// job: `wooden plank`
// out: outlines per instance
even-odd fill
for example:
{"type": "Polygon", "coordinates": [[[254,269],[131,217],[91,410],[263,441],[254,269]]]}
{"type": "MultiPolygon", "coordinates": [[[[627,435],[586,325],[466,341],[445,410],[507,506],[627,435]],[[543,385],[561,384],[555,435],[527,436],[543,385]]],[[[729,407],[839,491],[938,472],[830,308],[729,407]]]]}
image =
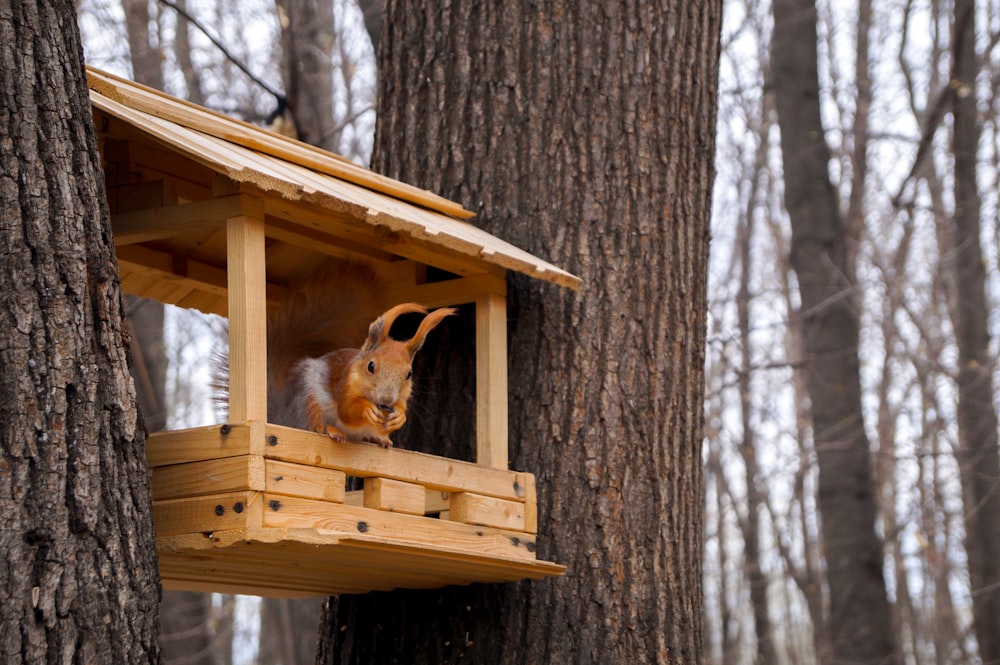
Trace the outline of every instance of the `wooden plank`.
{"type": "Polygon", "coordinates": [[[113,214],[136,210],[156,208],[176,205],[178,201],[175,183],[170,180],[156,180],[136,183],[129,183],[109,186],[107,190],[108,203],[113,214]]]}
{"type": "Polygon", "coordinates": [[[363,534],[405,542],[419,543],[523,559],[534,559],[535,539],[530,534],[425,517],[297,498],[265,495],[264,528],[308,528],[351,535],[363,534]]]}
{"type": "Polygon", "coordinates": [[[437,514],[448,510],[451,493],[444,491],[427,489],[425,493],[425,514],[437,514]]]}
{"type": "MultiPolygon", "coordinates": [[[[149,277],[151,283],[160,282],[189,287],[195,291],[202,292],[223,298],[227,296],[228,280],[226,270],[170,252],[153,249],[140,245],[125,245],[116,248],[116,253],[123,276],[125,271],[131,271],[130,279],[136,280],[141,276],[149,277]]],[[[269,281],[266,287],[267,299],[271,302],[282,302],[286,300],[287,288],[269,281]]],[[[133,282],[130,290],[122,283],[128,292],[144,295],[136,291],[149,292],[152,288],[151,284],[143,286],[133,282]]],[[[181,305],[187,295],[169,303],[181,305]]],[[[225,315],[227,307],[220,312],[211,312],[225,315]]]]}
{"type": "Polygon", "coordinates": [[[266,475],[266,491],[271,494],[289,495],[318,500],[343,503],[345,498],[346,474],[342,471],[266,459],[265,469],[266,475]]]}
{"type": "Polygon", "coordinates": [[[384,449],[377,445],[352,442],[336,442],[324,435],[297,429],[267,424],[268,445],[264,454],[269,458],[340,469],[353,476],[366,477],[376,476],[423,484],[427,488],[443,491],[473,491],[481,494],[514,500],[523,500],[523,489],[517,484],[517,472],[486,467],[471,463],[396,448],[384,449]]]}
{"type": "Polygon", "coordinates": [[[375,477],[365,479],[363,494],[363,505],[367,508],[423,516],[425,508],[425,488],[420,484],[404,482],[385,478],[375,477]]]}
{"type": "Polygon", "coordinates": [[[524,502],[525,520],[524,529],[526,532],[536,534],[538,529],[538,517],[537,492],[535,478],[533,474],[521,472],[519,482],[524,488],[524,502]]]}
{"type": "Polygon", "coordinates": [[[147,439],[146,448],[147,461],[150,467],[157,467],[195,461],[251,454],[252,450],[251,439],[251,428],[244,425],[213,425],[204,427],[152,433],[147,439]]]}
{"type": "Polygon", "coordinates": [[[507,333],[506,300],[504,296],[493,293],[488,293],[476,298],[476,403],[477,463],[494,468],[508,469],[508,416],[507,333]]]}
{"type": "MultiPolygon", "coordinates": [[[[328,210],[314,211],[310,213],[299,212],[299,208],[290,202],[269,200],[265,203],[267,225],[266,232],[268,236],[297,247],[319,252],[337,258],[356,259],[360,256],[372,261],[392,261],[396,259],[395,255],[369,244],[358,242],[356,238],[346,237],[328,231],[337,227],[325,223],[321,231],[316,220],[322,219],[326,222],[337,220],[339,216],[328,210]]],[[[353,220],[344,216],[341,220],[345,226],[353,220]]]]}
{"type": "Polygon", "coordinates": [[[113,215],[111,220],[115,245],[127,245],[151,240],[176,236],[195,228],[222,226],[227,218],[233,217],[243,214],[248,202],[244,195],[232,195],[169,206],[124,212],[113,215]]]}
{"type": "Polygon", "coordinates": [[[243,491],[197,497],[183,498],[154,501],[153,506],[154,525],[158,537],[189,533],[201,533],[244,528],[250,526],[260,526],[263,509],[263,492],[243,491]]]}
{"type": "Polygon", "coordinates": [[[392,303],[415,302],[433,308],[476,302],[478,298],[491,294],[506,297],[506,281],[502,275],[486,273],[443,281],[414,285],[398,286],[387,290],[387,301],[392,303]]]}
{"type": "Polygon", "coordinates": [[[229,402],[230,421],[237,423],[250,421],[267,422],[266,319],[265,239],[263,220],[244,216],[227,219],[227,263],[229,306],[230,397],[229,402]]]}
{"type": "Polygon", "coordinates": [[[331,535],[306,529],[242,529],[215,533],[209,538],[194,534],[158,538],[161,573],[165,588],[218,592],[256,593],[267,596],[290,597],[352,593],[399,588],[431,588],[452,584],[507,582],[527,578],[537,579],[564,573],[564,566],[537,560],[513,559],[431,545],[407,544],[376,537],[331,535]]]}
{"type": "Polygon", "coordinates": [[[264,491],[265,487],[265,470],[263,457],[259,455],[242,455],[238,456],[158,467],[154,469],[152,476],[152,495],[154,501],[203,495],[218,494],[242,490],[264,491]]]}
{"type": "Polygon", "coordinates": [[[484,496],[468,492],[461,492],[451,494],[449,515],[448,519],[457,522],[487,526],[510,530],[525,531],[525,503],[484,496]]]}

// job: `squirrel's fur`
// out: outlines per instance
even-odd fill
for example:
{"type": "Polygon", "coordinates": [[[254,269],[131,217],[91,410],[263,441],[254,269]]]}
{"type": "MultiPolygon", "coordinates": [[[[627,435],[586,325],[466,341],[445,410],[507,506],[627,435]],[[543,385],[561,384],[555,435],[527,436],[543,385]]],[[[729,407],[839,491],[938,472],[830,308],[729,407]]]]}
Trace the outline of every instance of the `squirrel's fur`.
{"type": "Polygon", "coordinates": [[[411,364],[427,335],[443,318],[455,312],[449,308],[436,309],[425,317],[412,339],[398,342],[387,335],[397,317],[409,313],[427,313],[427,307],[412,303],[397,305],[381,314],[383,290],[373,269],[367,265],[349,262],[321,269],[300,285],[289,290],[289,298],[268,317],[268,420],[273,423],[326,433],[335,440],[364,440],[392,446],[389,434],[405,424],[407,403],[411,392],[411,364]]]}

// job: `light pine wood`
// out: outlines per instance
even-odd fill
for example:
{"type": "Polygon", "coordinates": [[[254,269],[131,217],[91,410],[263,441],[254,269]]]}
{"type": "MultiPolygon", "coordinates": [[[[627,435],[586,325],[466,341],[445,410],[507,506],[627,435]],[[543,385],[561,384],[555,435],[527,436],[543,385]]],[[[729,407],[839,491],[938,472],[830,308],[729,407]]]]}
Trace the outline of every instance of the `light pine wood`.
{"type": "Polygon", "coordinates": [[[325,435],[269,424],[267,430],[269,443],[264,454],[269,458],[340,469],[351,475],[363,477],[376,476],[423,484],[426,488],[447,491],[474,491],[481,494],[514,500],[523,500],[523,488],[519,485],[517,472],[480,466],[476,464],[401,449],[385,449],[375,445],[350,442],[342,443],[332,441],[325,435]]]}
{"type": "Polygon", "coordinates": [[[468,492],[459,492],[451,495],[448,519],[457,522],[521,531],[525,531],[525,508],[523,503],[479,495],[468,492]]]}
{"type": "Polygon", "coordinates": [[[506,317],[506,300],[502,294],[488,293],[476,298],[476,408],[477,462],[481,465],[501,469],[508,469],[508,409],[506,317]]]}
{"type": "Polygon", "coordinates": [[[345,502],[346,474],[342,471],[273,460],[266,460],[265,468],[266,474],[266,491],[270,494],[290,495],[305,498],[341,503],[345,502]]]}
{"type": "Polygon", "coordinates": [[[486,273],[437,282],[422,284],[399,285],[386,291],[388,302],[416,302],[432,308],[476,302],[478,298],[491,294],[506,298],[506,281],[502,275],[486,273]]]}
{"type": "Polygon", "coordinates": [[[348,535],[372,535],[400,542],[417,543],[491,554],[512,558],[534,559],[534,536],[521,532],[462,524],[457,522],[340,504],[333,504],[294,497],[283,497],[266,495],[262,526],[277,529],[308,528],[348,535]]]}
{"type": "Polygon", "coordinates": [[[529,578],[534,579],[563,574],[565,567],[548,562],[525,559],[513,559],[481,552],[472,552],[436,545],[406,544],[375,536],[335,536],[312,529],[259,529],[247,528],[208,534],[186,534],[158,538],[163,588],[228,593],[248,593],[274,597],[297,597],[407,588],[435,588],[449,584],[496,583],[529,578]]]}
{"type": "Polygon", "coordinates": [[[426,491],[423,485],[376,477],[366,479],[363,491],[363,505],[367,508],[414,515],[424,515],[426,503],[426,491]]]}
{"type": "MultiPolygon", "coordinates": [[[[127,245],[157,239],[173,237],[193,228],[204,227],[221,227],[226,219],[244,214],[244,209],[248,208],[248,197],[239,194],[191,202],[118,213],[112,216],[112,227],[116,245],[127,245]]],[[[262,215],[258,209],[257,216],[262,215]]]]}
{"type": "MultiPolygon", "coordinates": [[[[358,238],[369,245],[448,269],[450,264],[469,266],[459,272],[478,273],[485,266],[516,271],[569,288],[580,289],[579,278],[456,217],[466,214],[461,207],[405,184],[381,178],[359,184],[344,174],[331,174],[300,153],[267,151],[273,136],[262,130],[208,112],[157,92],[152,100],[140,87],[130,88],[129,82],[119,80],[108,86],[106,76],[93,70],[91,78],[91,101],[97,109],[126,127],[118,138],[136,134],[135,140],[149,136],[210,172],[221,173],[264,196],[266,206],[282,201],[319,207],[325,211],[310,223],[322,231],[342,233],[358,230],[358,238]],[[402,189],[412,189],[434,199],[397,198],[402,189]],[[336,218],[344,213],[352,219],[348,224],[336,218]],[[142,135],[127,132],[129,126],[140,129],[142,135]],[[183,107],[179,116],[173,113],[183,107]]],[[[202,186],[211,197],[211,175],[202,186]]]]}
{"type": "Polygon", "coordinates": [[[537,494],[536,484],[534,475],[529,473],[521,473],[518,480],[524,489],[524,523],[523,528],[527,533],[537,534],[538,530],[538,517],[537,494]]]}
{"type": "Polygon", "coordinates": [[[239,456],[158,467],[152,475],[151,489],[154,501],[160,500],[216,494],[242,490],[264,491],[265,487],[265,469],[264,458],[259,455],[241,455],[239,456]]]}
{"type": "Polygon", "coordinates": [[[468,218],[474,215],[457,204],[427,191],[382,176],[326,151],[212,111],[88,66],[88,79],[91,89],[105,98],[214,136],[272,156],[302,164],[312,169],[350,181],[405,200],[461,218],[468,218]]]}
{"type": "Polygon", "coordinates": [[[253,421],[264,423],[267,415],[266,322],[265,238],[263,220],[244,216],[227,219],[229,316],[229,417],[231,422],[238,423],[253,421]]]}
{"type": "Polygon", "coordinates": [[[261,525],[264,493],[251,491],[241,491],[212,495],[154,501],[153,513],[157,536],[166,536],[187,533],[199,533],[229,530],[261,525]]]}
{"type": "Polygon", "coordinates": [[[195,461],[250,454],[262,449],[263,441],[258,441],[255,446],[251,439],[251,427],[244,425],[212,425],[203,427],[180,430],[157,432],[149,435],[146,444],[147,461],[150,467],[157,467],[195,461]]]}

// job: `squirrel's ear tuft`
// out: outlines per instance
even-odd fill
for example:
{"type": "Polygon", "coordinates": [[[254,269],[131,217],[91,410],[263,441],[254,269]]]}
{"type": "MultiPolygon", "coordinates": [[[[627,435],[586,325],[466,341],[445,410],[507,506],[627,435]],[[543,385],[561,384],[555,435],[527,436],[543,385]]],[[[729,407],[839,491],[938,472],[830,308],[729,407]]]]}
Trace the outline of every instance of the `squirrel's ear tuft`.
{"type": "Polygon", "coordinates": [[[370,324],[367,338],[362,348],[362,352],[370,351],[377,347],[380,342],[384,339],[386,327],[384,319],[381,315],[375,321],[370,324]]]}
{"type": "Polygon", "coordinates": [[[362,351],[371,351],[377,347],[385,341],[394,322],[401,315],[411,313],[426,313],[426,307],[413,303],[404,303],[391,308],[378,317],[370,326],[367,340],[362,348],[362,351]]]}
{"type": "Polygon", "coordinates": [[[457,310],[453,308],[440,308],[428,314],[422,321],[413,338],[406,343],[409,354],[412,359],[422,346],[428,333],[434,328],[446,317],[455,314],[457,310]]]}

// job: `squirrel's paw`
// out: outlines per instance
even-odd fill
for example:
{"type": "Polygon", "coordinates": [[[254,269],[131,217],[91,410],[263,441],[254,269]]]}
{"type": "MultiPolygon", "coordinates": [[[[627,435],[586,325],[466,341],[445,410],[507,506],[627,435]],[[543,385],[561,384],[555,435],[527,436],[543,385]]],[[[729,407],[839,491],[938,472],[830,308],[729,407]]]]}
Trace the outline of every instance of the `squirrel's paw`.
{"type": "Polygon", "coordinates": [[[396,409],[391,414],[387,414],[387,418],[385,420],[383,425],[386,430],[390,432],[400,429],[405,423],[407,419],[404,411],[396,409]]]}
{"type": "Polygon", "coordinates": [[[335,442],[342,443],[347,441],[345,434],[335,427],[331,425],[322,425],[316,428],[316,431],[320,433],[325,434],[335,442]]]}
{"type": "Polygon", "coordinates": [[[391,448],[393,445],[392,441],[387,437],[372,435],[374,436],[365,436],[364,441],[375,444],[377,444],[384,448],[391,448]]]}

